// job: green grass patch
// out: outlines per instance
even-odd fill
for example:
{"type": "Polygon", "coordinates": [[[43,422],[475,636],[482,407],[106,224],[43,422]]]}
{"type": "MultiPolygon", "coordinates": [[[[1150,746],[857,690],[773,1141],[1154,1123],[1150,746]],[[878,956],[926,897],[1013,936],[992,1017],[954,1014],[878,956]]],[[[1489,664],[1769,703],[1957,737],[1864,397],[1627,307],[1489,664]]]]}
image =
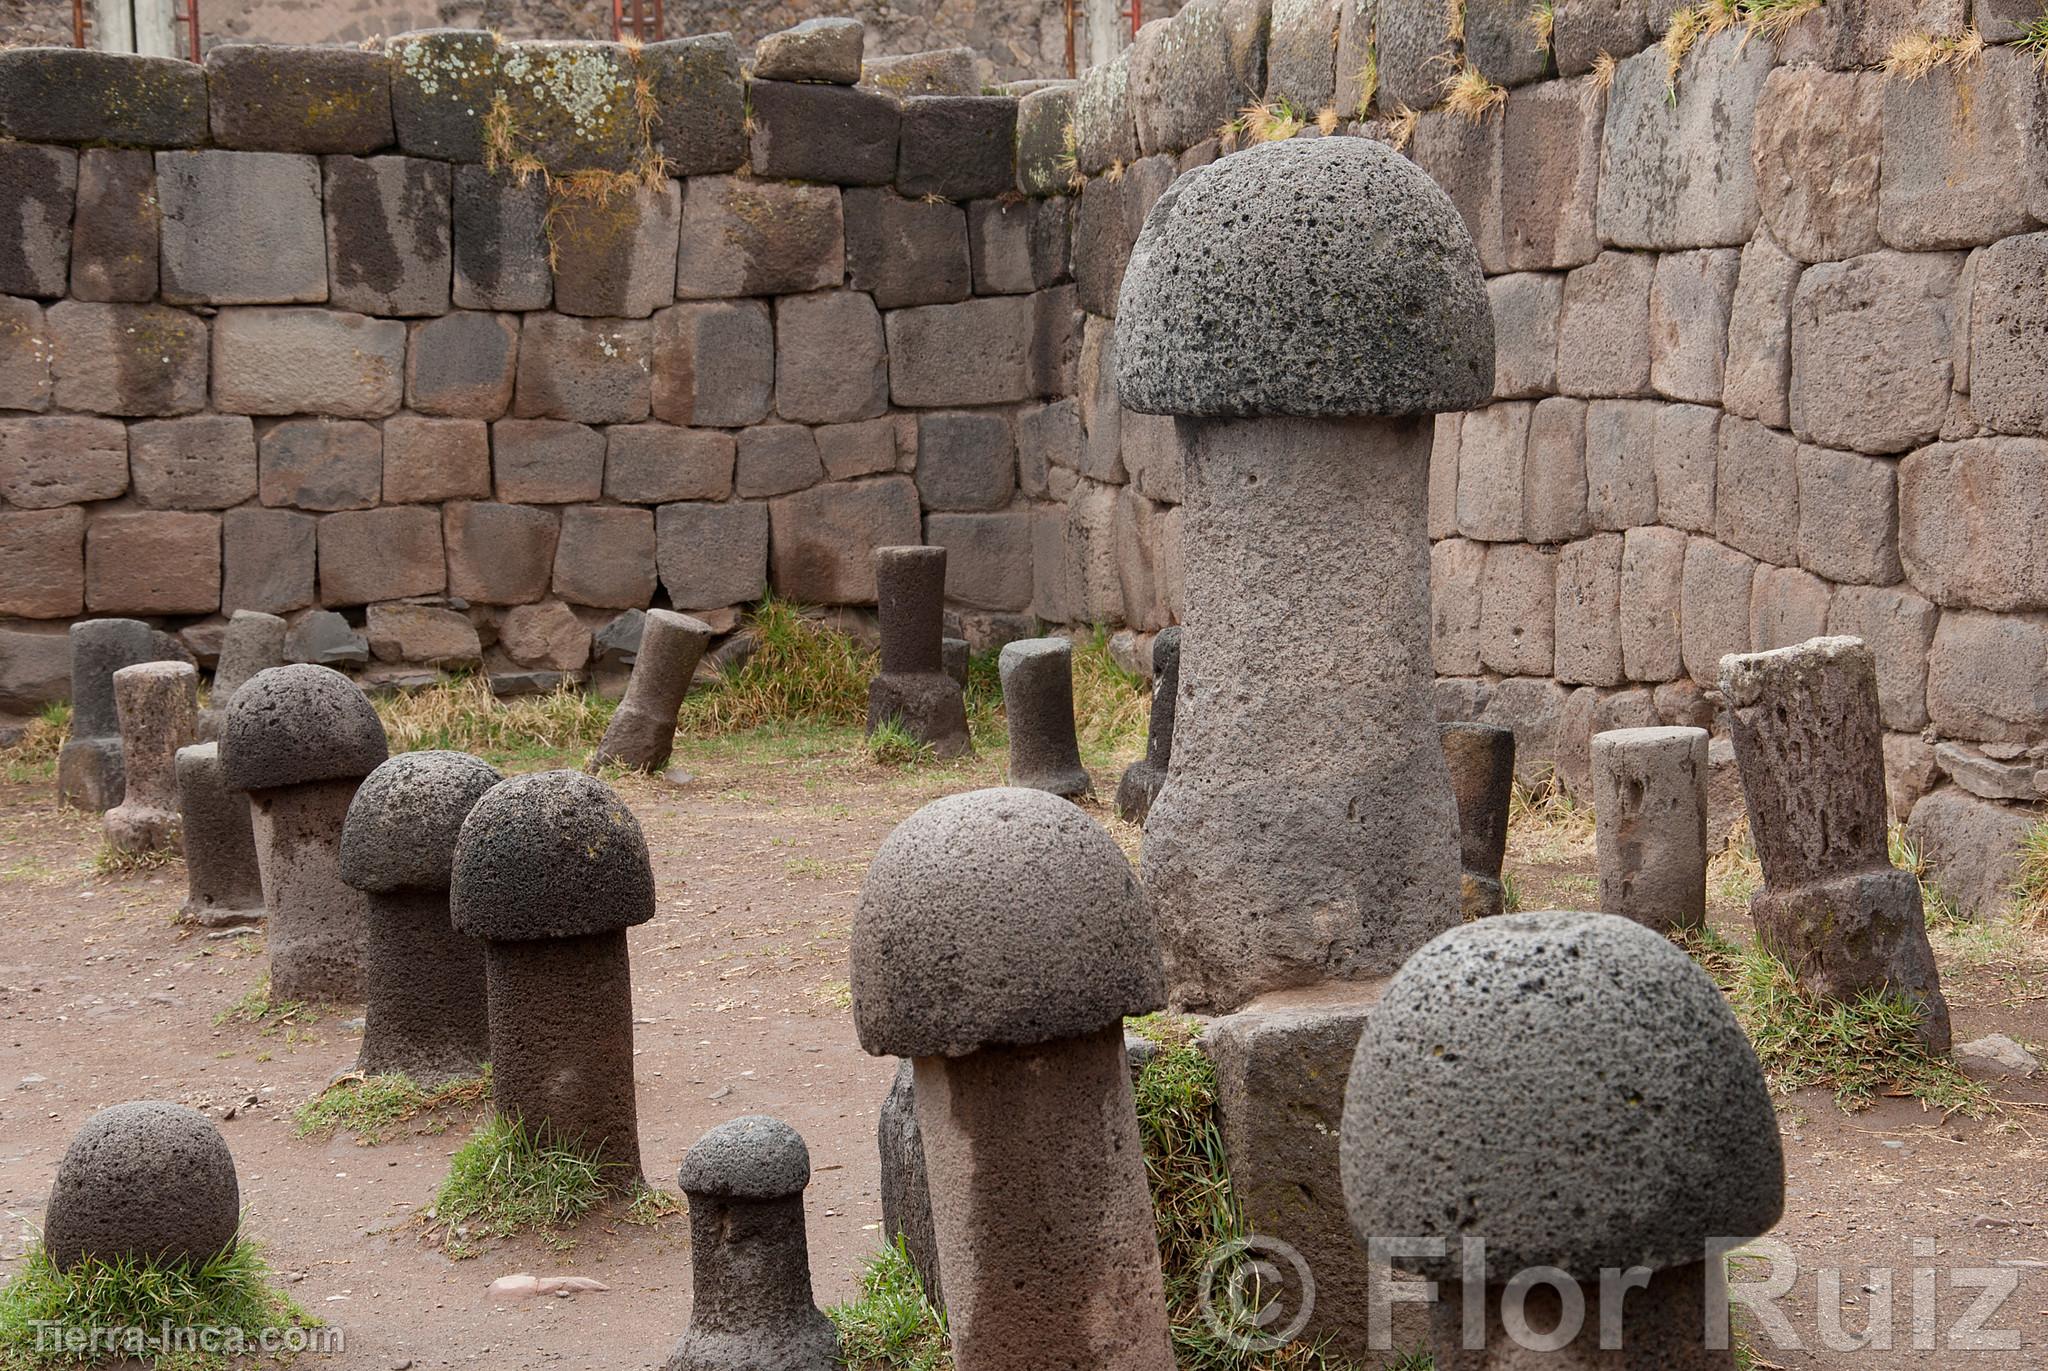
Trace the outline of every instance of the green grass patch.
{"type": "Polygon", "coordinates": [[[944,1314],[930,1303],[899,1235],[895,1242],[874,1255],[861,1275],[859,1296],[826,1311],[839,1333],[841,1361],[851,1371],[950,1371],[952,1363],[944,1314]]]}
{"type": "MultiPolygon", "coordinates": [[[[91,1365],[126,1356],[130,1338],[157,1338],[166,1324],[175,1330],[217,1329],[226,1340],[238,1337],[252,1355],[268,1340],[275,1355],[262,1359],[286,1361],[294,1351],[318,1348],[320,1323],[272,1285],[272,1272],[255,1244],[245,1241],[201,1265],[87,1259],[68,1271],[58,1270],[39,1241],[28,1250],[15,1274],[0,1291],[0,1366],[26,1368],[91,1365]],[[48,1328],[82,1331],[85,1350],[51,1346],[48,1328]],[[120,1347],[91,1349],[92,1330],[116,1330],[120,1347]]],[[[141,1361],[165,1371],[188,1371],[247,1364],[247,1358],[201,1348],[136,1344],[141,1361]]]]}
{"type": "Polygon", "coordinates": [[[509,771],[561,765],[580,766],[586,754],[599,743],[617,705],[577,686],[565,684],[550,694],[500,699],[492,694],[483,676],[458,675],[437,687],[372,697],[394,753],[430,749],[469,752],[509,771]]]}
{"type": "Polygon", "coordinates": [[[916,738],[894,717],[889,717],[866,737],[865,744],[869,758],[881,766],[913,766],[925,764],[936,759],[932,746],[916,738]]]}
{"type": "Polygon", "coordinates": [[[109,877],[137,874],[162,869],[182,861],[182,851],[175,847],[156,848],[145,851],[129,851],[117,848],[103,840],[90,861],[94,875],[109,877]]]}
{"type": "Polygon", "coordinates": [[[326,1138],[338,1131],[351,1132],[365,1146],[383,1141],[402,1126],[423,1115],[456,1112],[471,1113],[483,1108],[489,1097],[490,1080],[488,1064],[480,1077],[452,1081],[432,1088],[422,1086],[403,1073],[369,1077],[351,1075],[338,1080],[293,1113],[295,1137],[326,1138]]]}
{"type": "MultiPolygon", "coordinates": [[[[2048,820],[2033,826],[2022,839],[2019,852],[2019,865],[2012,892],[2015,898],[2015,916],[2020,920],[2037,925],[2048,923],[2048,820]]],[[[2048,17],[2040,21],[2048,26],[2048,17]]]]}
{"type": "Polygon", "coordinates": [[[318,1021],[318,1013],[302,1002],[289,1000],[279,1001],[272,999],[270,978],[266,976],[257,986],[229,1008],[214,1016],[212,1023],[217,1027],[238,1023],[264,1026],[271,1028],[297,1023],[313,1023],[318,1021]]]}
{"type": "Polygon", "coordinates": [[[849,636],[818,621],[793,602],[771,595],[748,614],[741,631],[752,640],[753,650],[737,669],[723,674],[712,686],[692,692],[685,700],[678,726],[679,735],[708,736],[793,724],[864,726],[869,682],[878,668],[878,655],[849,636]]]}
{"type": "Polygon", "coordinates": [[[59,752],[68,734],[71,715],[70,702],[45,703],[16,742],[0,753],[0,772],[10,781],[21,783],[50,780],[55,776],[59,752]]]}
{"type": "Polygon", "coordinates": [[[449,1173],[426,1216],[450,1258],[465,1259],[478,1255],[487,1241],[530,1231],[559,1251],[574,1245],[565,1232],[609,1194],[603,1164],[553,1140],[538,1138],[515,1121],[495,1115],[484,1122],[451,1159],[449,1173]]]}

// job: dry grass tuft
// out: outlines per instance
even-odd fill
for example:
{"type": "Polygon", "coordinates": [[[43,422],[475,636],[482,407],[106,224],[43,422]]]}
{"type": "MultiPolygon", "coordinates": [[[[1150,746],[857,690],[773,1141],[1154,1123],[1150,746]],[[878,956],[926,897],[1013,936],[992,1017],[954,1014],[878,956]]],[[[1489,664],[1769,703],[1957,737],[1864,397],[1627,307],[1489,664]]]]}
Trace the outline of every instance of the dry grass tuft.
{"type": "Polygon", "coordinates": [[[1490,81],[1477,68],[1467,65],[1445,79],[1443,86],[1444,96],[1443,109],[1476,124],[1503,107],[1507,94],[1505,88],[1490,81]]]}
{"type": "Polygon", "coordinates": [[[1882,69],[1886,77],[1912,82],[1922,79],[1938,68],[1963,66],[1980,60],[1986,46],[1983,36],[1974,25],[1954,35],[1907,34],[1894,42],[1883,60],[1882,69]]]}
{"type": "Polygon", "coordinates": [[[1616,59],[1608,52],[1602,51],[1596,55],[1591,69],[1592,87],[1594,91],[1603,94],[1611,90],[1618,64],[1616,59]]]}
{"type": "Polygon", "coordinates": [[[1337,134],[1342,119],[1333,105],[1319,111],[1314,122],[1319,131],[1326,136],[1337,134]]]}
{"type": "Polygon", "coordinates": [[[1387,125],[1388,144],[1397,152],[1404,151],[1412,140],[1420,119],[1420,113],[1403,103],[1394,112],[1387,125]]]}
{"type": "Polygon", "coordinates": [[[45,705],[28,724],[19,738],[11,746],[0,750],[0,774],[13,781],[42,780],[54,775],[60,750],[68,734],[71,711],[69,702],[54,702],[45,705]]]}
{"type": "Polygon", "coordinates": [[[1241,137],[1241,141],[1260,143],[1283,141],[1299,134],[1307,124],[1304,118],[1286,100],[1244,106],[1232,127],[1241,137]]]}
{"type": "Polygon", "coordinates": [[[1553,0],[1537,0],[1524,21],[1534,37],[1536,51],[1549,52],[1553,46],[1556,14],[1553,0]]]}

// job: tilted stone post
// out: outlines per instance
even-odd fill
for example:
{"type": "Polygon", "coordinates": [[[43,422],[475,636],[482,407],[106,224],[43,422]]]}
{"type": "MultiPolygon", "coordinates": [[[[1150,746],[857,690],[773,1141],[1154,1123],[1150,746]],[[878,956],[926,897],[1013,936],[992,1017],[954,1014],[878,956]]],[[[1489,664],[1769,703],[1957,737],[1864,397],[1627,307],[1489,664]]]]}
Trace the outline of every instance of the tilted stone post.
{"type": "Polygon", "coordinates": [[[1746,1036],[1711,978],[1665,938],[1630,921],[1600,914],[1550,912],[1490,918],[1449,931],[1423,948],[1395,975],[1361,1035],[1350,1077],[1342,1126],[1341,1172],[1356,1237],[1381,1259],[1440,1284],[1432,1313],[1431,1347],[1438,1371],[1595,1371],[1694,1371],[1735,1365],[1727,1343],[1711,1347],[1707,1302],[1722,1290],[1715,1273],[1725,1250],[1769,1231],[1784,1209],[1784,1166],[1772,1097],[1746,1036]],[[1617,1272],[1626,1303],[1603,1299],[1603,1272],[1617,1272]],[[1526,1335],[1556,1332],[1558,1347],[1530,1346],[1526,1335]],[[1584,1320],[1574,1330],[1559,1319],[1582,1301],[1584,1320]],[[1483,1244],[1483,1264],[1466,1252],[1469,1240],[1483,1244]],[[1620,1343],[1602,1351],[1603,1322],[1620,1343]]]}
{"type": "Polygon", "coordinates": [[[814,1303],[802,1196],[812,1174],[808,1150],[797,1131],[774,1117],[756,1115],[737,1118],[706,1133],[684,1156],[677,1176],[690,1210],[692,1302],[690,1324],[665,1366],[665,1371],[832,1371],[839,1366],[837,1331],[814,1303]]]}
{"type": "Polygon", "coordinates": [[[1166,778],[1171,756],[1179,676],[1181,630],[1176,626],[1160,630],[1152,645],[1152,698],[1145,756],[1128,767],[1120,781],[1115,800],[1116,813],[1125,821],[1142,825],[1166,778]]]}
{"type": "Polygon", "coordinates": [[[203,926],[216,927],[262,922],[265,910],[250,807],[247,796],[226,786],[216,741],[184,746],[176,753],[175,768],[189,893],[180,915],[203,926]]]}
{"type": "Polygon", "coordinates": [[[1092,779],[1080,761],[1074,716],[1071,642],[1063,637],[1016,640],[1004,646],[997,659],[1009,736],[1009,784],[1072,798],[1091,793],[1092,779]]]}
{"type": "Polygon", "coordinates": [[[645,613],[642,633],[625,694],[587,767],[593,773],[609,762],[616,761],[643,772],[659,772],[670,759],[679,712],[713,630],[694,617],[655,608],[645,613]]]}
{"type": "Polygon", "coordinates": [[[632,994],[626,928],[647,922],[654,914],[654,882],[645,842],[635,817],[608,787],[580,772],[548,771],[506,780],[482,795],[464,822],[455,849],[449,905],[457,931],[485,941],[493,1099],[501,1115],[519,1121],[530,1133],[600,1162],[607,1189],[628,1194],[642,1184],[633,1055],[632,994]]]}
{"type": "Polygon", "coordinates": [[[1074,805],[1038,790],[1003,788],[950,796],[927,805],[898,826],[881,846],[864,879],[852,939],[851,974],[856,1031],[866,1052],[914,1058],[914,1090],[950,1328],[959,1371],[1046,1371],[1063,1366],[1112,1371],[1172,1371],[1163,1286],[1121,1019],[1164,1003],[1163,971],[1140,886],[1115,841],[1074,805]]]}
{"type": "Polygon", "coordinates": [[[1706,919],[1708,732],[1694,727],[1651,727],[1613,730],[1594,735],[1590,748],[1601,911],[1630,919],[1663,933],[1704,928],[1706,919]]]}
{"type": "Polygon", "coordinates": [[[1920,1009],[1922,1039],[1932,1051],[1947,1051],[1951,1041],[1949,1013],[1925,927],[1917,876],[1891,867],[1881,728],[1874,659],[1858,638],[1824,637],[1775,651],[1724,656],[1718,669],[1750,826],[1765,880],[1750,902],[1759,940],[1788,965],[1802,985],[1831,998],[1849,1000],[1866,991],[1888,989],[1920,1009]]]}
{"type": "Polygon", "coordinates": [[[490,1056],[484,945],[454,929],[448,893],[456,841],[463,822],[479,798],[503,778],[488,762],[457,751],[417,751],[394,756],[369,773],[351,803],[341,835],[341,877],[367,896],[369,913],[367,951],[368,999],[357,1070],[367,1076],[402,1073],[423,1084],[474,1076],[490,1056]]]}
{"type": "Polygon", "coordinates": [[[208,708],[200,712],[199,735],[202,739],[216,738],[226,706],[236,690],[260,671],[286,664],[284,647],[289,625],[281,616],[249,610],[236,610],[228,621],[214,674],[208,708]]]}
{"type": "Polygon", "coordinates": [[[876,548],[874,553],[881,640],[881,671],[870,684],[866,727],[869,734],[891,720],[943,759],[972,752],[965,714],[962,684],[947,671],[944,651],[943,614],[947,549],[939,546],[896,546],[876,548]]]}
{"type": "Polygon", "coordinates": [[[1461,877],[1459,899],[1462,916],[1467,920],[1500,914],[1505,909],[1505,889],[1502,877],[1513,789],[1516,740],[1512,729],[1470,722],[1451,722],[1440,725],[1440,734],[1458,818],[1461,877]]]}
{"type": "Polygon", "coordinates": [[[123,802],[105,814],[102,825],[109,845],[121,852],[138,853],[181,848],[181,824],[175,762],[177,751],[192,741],[196,725],[197,668],[183,662],[153,662],[127,667],[113,673],[125,777],[123,802]]]}
{"type": "Polygon", "coordinates": [[[1435,414],[1485,404],[1493,386],[1493,323],[1472,241],[1450,200],[1417,167],[1381,144],[1352,137],[1265,143],[1182,176],[1152,208],[1122,284],[1115,343],[1119,394],[1129,409],[1173,416],[1184,472],[1184,669],[1190,677],[1166,785],[1147,822],[1142,862],[1164,941],[1174,1003],[1225,1011],[1268,989],[1385,973],[1459,916],[1457,821],[1432,700],[1426,489],[1435,414]]]}
{"type": "Polygon", "coordinates": [[[136,619],[108,618],[83,621],[70,625],[72,715],[67,739],[60,749],[58,783],[60,803],[100,814],[121,802],[125,788],[119,720],[112,677],[116,671],[131,665],[179,657],[168,649],[167,637],[136,619]]]}
{"type": "Polygon", "coordinates": [[[344,820],[360,781],[386,759],[389,745],[369,698],[352,682],[331,668],[299,664],[263,670],[234,694],[223,717],[219,751],[227,785],[248,795],[267,915],[272,995],[280,1000],[361,1002],[366,996],[367,900],[340,878],[339,847],[344,820]]]}
{"type": "Polygon", "coordinates": [[[916,1112],[913,1061],[902,1059],[879,1111],[877,1126],[882,1234],[885,1244],[900,1241],[931,1305],[944,1309],[943,1287],[938,1265],[937,1240],[932,1217],[928,1170],[916,1112]]]}

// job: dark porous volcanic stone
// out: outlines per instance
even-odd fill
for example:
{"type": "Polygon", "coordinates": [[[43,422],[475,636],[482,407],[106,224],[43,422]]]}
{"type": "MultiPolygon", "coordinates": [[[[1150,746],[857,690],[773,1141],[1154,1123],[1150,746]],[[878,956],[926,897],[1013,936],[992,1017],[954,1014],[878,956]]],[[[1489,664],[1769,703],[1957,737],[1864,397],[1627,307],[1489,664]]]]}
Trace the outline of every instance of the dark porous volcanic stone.
{"type": "Polygon", "coordinates": [[[364,777],[386,759],[389,747],[381,724],[365,693],[348,678],[330,668],[307,664],[296,664],[262,670],[241,687],[229,701],[221,727],[220,748],[225,779],[232,788],[247,791],[267,790],[318,781],[364,777]]]}
{"type": "Polygon", "coordinates": [[[811,1166],[807,1145],[793,1127],[769,1115],[747,1115],[710,1129],[685,1155],[679,1168],[678,1185],[687,1194],[746,1200],[772,1200],[800,1194],[810,1180],[811,1166]]]}
{"type": "Polygon", "coordinates": [[[469,754],[450,751],[420,751],[400,754],[382,763],[366,777],[351,803],[341,838],[340,860],[343,879],[360,891],[385,892],[401,889],[446,890],[463,821],[480,797],[504,778],[489,764],[469,754]]]}
{"type": "Polygon", "coordinates": [[[44,1244],[55,1267],[68,1270],[86,1256],[108,1262],[129,1258],[159,1262],[203,1262],[234,1245],[240,1218],[239,1189],[233,1157],[219,1131],[205,1116],[186,1106],[160,1101],[136,1101],[113,1106],[94,1114],[74,1136],[59,1163],[45,1215],[44,1244]]]}
{"type": "Polygon", "coordinates": [[[451,891],[451,914],[459,931],[493,942],[577,937],[619,930],[649,921],[654,915],[654,885],[645,841],[636,819],[608,786],[580,772],[555,770],[510,779],[485,792],[464,822],[456,848],[451,891]]]}

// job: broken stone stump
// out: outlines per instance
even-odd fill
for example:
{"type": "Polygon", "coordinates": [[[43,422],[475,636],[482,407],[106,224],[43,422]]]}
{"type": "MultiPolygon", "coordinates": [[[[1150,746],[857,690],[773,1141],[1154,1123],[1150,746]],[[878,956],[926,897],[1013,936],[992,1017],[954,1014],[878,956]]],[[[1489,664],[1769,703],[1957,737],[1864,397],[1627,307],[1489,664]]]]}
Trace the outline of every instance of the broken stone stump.
{"type": "Polygon", "coordinates": [[[1602,912],[1626,918],[1664,934],[1704,928],[1706,919],[1708,731],[1692,727],[1648,727],[1602,731],[1591,739],[1591,774],[1602,912]]]}
{"type": "Polygon", "coordinates": [[[677,1177],[690,1209],[692,1302],[690,1324],[666,1364],[666,1371],[832,1371],[839,1366],[837,1334],[830,1320],[816,1307],[811,1283],[803,1195],[811,1175],[810,1154],[797,1130],[770,1116],[755,1115],[738,1118],[707,1132],[684,1156],[677,1177]]]}
{"type": "Polygon", "coordinates": [[[1118,390],[1127,408],[1171,416],[1184,479],[1184,668],[1189,676],[1167,782],[1147,820],[1142,864],[1164,944],[1174,1004],[1225,1012],[1270,989],[1383,975],[1459,916],[1458,822],[1432,700],[1426,499],[1434,414],[1483,405],[1493,388],[1494,327],[1475,249],[1456,208],[1426,174],[1387,147],[1359,138],[1265,143],[1185,174],[1151,210],[1122,282],[1114,339],[1118,390]]]}
{"type": "Polygon", "coordinates": [[[1172,1371],[1164,1292],[1121,1020],[1164,1004],[1164,978],[1142,891],[1116,842],[1074,805],[1041,791],[1013,787],[949,796],[927,805],[897,827],[881,846],[863,882],[850,951],[853,1007],[859,1041],[870,1054],[910,1057],[949,1324],[961,1371],[1083,1366],[1104,1371],[1172,1371]]]}
{"type": "Polygon", "coordinates": [[[881,638],[881,671],[870,684],[867,718],[868,734],[892,720],[943,759],[972,752],[965,716],[963,686],[947,669],[942,631],[947,549],[942,546],[896,546],[876,548],[874,555],[881,638]]]}
{"type": "Polygon", "coordinates": [[[457,931],[484,940],[493,1096],[497,1111],[534,1135],[599,1162],[607,1190],[629,1194],[643,1184],[635,1096],[631,978],[626,929],[654,917],[654,883],[644,838],[632,813],[607,786],[583,773],[561,770],[514,777],[485,792],[463,823],[455,848],[449,906],[457,931]]]}
{"type": "Polygon", "coordinates": [[[1014,641],[1001,648],[998,665],[1009,735],[1009,784],[1072,799],[1092,792],[1092,779],[1080,761],[1074,717],[1070,640],[1048,637],[1014,641]]]}
{"type": "Polygon", "coordinates": [[[936,1233],[933,1226],[926,1159],[916,1116],[913,1061],[903,1058],[880,1110],[877,1128],[882,1226],[885,1245],[900,1239],[928,1299],[935,1308],[944,1309],[936,1233]]]}
{"type": "Polygon", "coordinates": [[[1342,1179],[1358,1241],[1400,1269],[1438,1283],[1430,1345],[1440,1371],[1513,1371],[1603,1367],[1690,1371],[1734,1367],[1732,1351],[1710,1347],[1707,1265],[1776,1224],[1784,1205],[1783,1157],[1771,1094],[1744,1032],[1709,976],[1660,934],[1617,916],[1555,911],[1504,916],[1462,926],[1433,939],[1394,976],[1363,1031],[1348,1084],[1341,1140],[1342,1179]],[[1637,1280],[1625,1307],[1601,1307],[1604,1271],[1637,1280]]]}
{"type": "Polygon", "coordinates": [[[366,895],[369,910],[367,946],[368,1000],[357,1071],[368,1076],[402,1073],[425,1085],[475,1076],[490,1055],[484,945],[454,929],[449,910],[450,876],[460,827],[479,798],[503,778],[482,759],[453,751],[416,751],[389,758],[364,778],[350,805],[341,838],[340,867],[343,880],[366,895]]]}
{"type": "Polygon", "coordinates": [[[667,763],[672,752],[679,711],[713,631],[710,626],[694,618],[668,610],[647,610],[627,690],[587,768],[593,773],[613,760],[643,772],[658,773],[667,763]]]}
{"type": "Polygon", "coordinates": [[[240,1196],[234,1159],[215,1124],[191,1107],[160,1101],[136,1101],[108,1107],[92,1115],[75,1134],[57,1166],[44,1218],[43,1243],[54,1267],[67,1271],[86,1258],[109,1263],[128,1261],[197,1266],[235,1246],[240,1219],[240,1196]]]}
{"type": "Polygon", "coordinates": [[[1160,630],[1152,644],[1152,698],[1145,756],[1128,767],[1120,781],[1115,800],[1116,813],[1125,821],[1142,825],[1166,778],[1170,763],[1179,679],[1181,629],[1175,626],[1160,630]]]}
{"type": "Polygon", "coordinates": [[[1824,637],[1768,652],[1726,655],[1719,663],[1719,687],[1725,701],[1751,832],[1765,880],[1750,903],[1759,938],[1808,988],[1830,998],[1849,1001],[1865,991],[1886,989],[1920,1009],[1923,1040],[1932,1051],[1947,1052],[1951,1041],[1949,1013],[1928,939],[1917,877],[1890,865],[1881,726],[1873,656],[1859,638],[1824,637]]]}
{"type": "Polygon", "coordinates": [[[366,898],[341,878],[338,849],[347,812],[362,779],[387,758],[388,744],[374,708],[358,686],[329,667],[298,664],[262,670],[233,695],[224,714],[219,750],[226,784],[248,795],[266,909],[272,995],[279,1000],[363,1002],[367,987],[365,968],[368,911],[366,898]]]}
{"type": "Polygon", "coordinates": [[[264,900],[248,797],[226,785],[216,741],[182,747],[176,754],[175,769],[188,888],[180,917],[208,928],[260,923],[264,917],[264,900]]]}
{"type": "Polygon", "coordinates": [[[942,660],[944,672],[964,690],[968,681],[971,653],[970,644],[964,638],[947,637],[942,639],[942,660]]]}
{"type": "Polygon", "coordinates": [[[214,674],[208,708],[200,713],[199,736],[206,741],[218,736],[221,717],[234,692],[260,671],[286,664],[285,642],[289,626],[281,616],[249,610],[235,610],[228,623],[214,674]]]}
{"type": "Polygon", "coordinates": [[[67,738],[60,750],[58,776],[60,803],[95,813],[103,813],[120,802],[126,792],[119,722],[112,675],[128,666],[165,658],[158,633],[140,620],[109,618],[83,621],[70,625],[72,715],[67,738]]]}
{"type": "Polygon", "coordinates": [[[1441,723],[1440,733],[1458,819],[1461,876],[1459,900],[1462,917],[1468,921],[1505,912],[1503,870],[1513,789],[1516,741],[1513,729],[1471,722],[1441,723]]]}
{"type": "Polygon", "coordinates": [[[197,668],[182,662],[151,662],[123,668],[113,673],[125,778],[123,803],[105,812],[103,827],[108,844],[121,853],[145,853],[181,849],[181,823],[175,762],[177,751],[192,741],[196,725],[197,668]]]}

